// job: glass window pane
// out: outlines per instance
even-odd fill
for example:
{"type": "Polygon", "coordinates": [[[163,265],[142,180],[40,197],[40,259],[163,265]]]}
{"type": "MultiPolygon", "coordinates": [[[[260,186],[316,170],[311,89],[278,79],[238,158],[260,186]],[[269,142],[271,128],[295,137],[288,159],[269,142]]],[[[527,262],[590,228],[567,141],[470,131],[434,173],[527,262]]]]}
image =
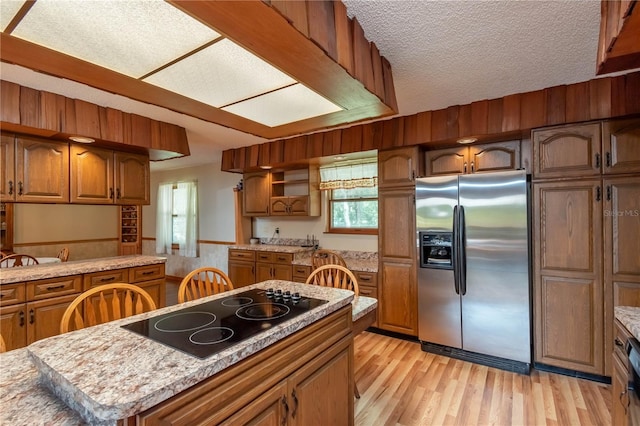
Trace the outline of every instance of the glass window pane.
{"type": "Polygon", "coordinates": [[[366,200],[362,201],[333,201],[331,212],[331,228],[357,228],[374,229],[378,227],[378,213],[377,208],[378,204],[377,200],[366,200]]]}

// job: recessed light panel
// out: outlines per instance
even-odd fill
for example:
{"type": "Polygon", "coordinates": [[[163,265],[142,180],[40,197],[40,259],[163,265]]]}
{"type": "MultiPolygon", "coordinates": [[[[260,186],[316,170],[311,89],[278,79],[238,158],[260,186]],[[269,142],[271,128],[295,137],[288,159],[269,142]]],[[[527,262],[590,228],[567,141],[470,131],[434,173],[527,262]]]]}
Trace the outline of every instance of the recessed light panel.
{"type": "Polygon", "coordinates": [[[220,107],[296,83],[296,81],[276,68],[227,39],[224,39],[144,79],[149,83],[200,101],[209,105],[220,107]]]}
{"type": "Polygon", "coordinates": [[[11,21],[26,1],[15,0],[13,1],[4,1],[0,1],[0,30],[3,31],[5,30],[7,26],[11,21]]]}
{"type": "MultiPolygon", "coordinates": [[[[140,1],[107,1],[101,0],[85,1],[71,0],[67,1],[45,0],[38,0],[12,33],[12,35],[135,78],[140,77],[212,40],[221,37],[218,33],[165,2],[160,0],[140,1]]],[[[4,5],[2,11],[4,16],[4,5]]]]}
{"type": "Polygon", "coordinates": [[[273,127],[342,110],[341,108],[301,84],[295,85],[229,106],[222,109],[265,125],[273,127]]]}

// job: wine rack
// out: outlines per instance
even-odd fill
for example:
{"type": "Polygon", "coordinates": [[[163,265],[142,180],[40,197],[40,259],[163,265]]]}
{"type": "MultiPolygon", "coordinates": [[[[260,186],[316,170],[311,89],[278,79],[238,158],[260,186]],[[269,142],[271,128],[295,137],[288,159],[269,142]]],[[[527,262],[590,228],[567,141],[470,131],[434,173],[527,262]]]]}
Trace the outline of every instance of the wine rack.
{"type": "Polygon", "coordinates": [[[120,208],[120,227],[119,250],[119,254],[122,255],[141,254],[142,250],[141,241],[141,206],[135,205],[122,205],[120,208]]]}

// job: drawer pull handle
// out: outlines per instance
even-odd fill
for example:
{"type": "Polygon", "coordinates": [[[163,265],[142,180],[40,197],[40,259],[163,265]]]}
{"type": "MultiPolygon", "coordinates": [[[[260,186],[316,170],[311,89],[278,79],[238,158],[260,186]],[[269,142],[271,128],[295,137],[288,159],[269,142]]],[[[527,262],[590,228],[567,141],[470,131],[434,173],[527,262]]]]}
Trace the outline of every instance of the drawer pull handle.
{"type": "Polygon", "coordinates": [[[145,271],[147,272],[143,272],[142,275],[150,275],[156,273],[153,271],[145,271]]]}
{"type": "Polygon", "coordinates": [[[293,389],[292,394],[292,400],[293,398],[294,406],[292,412],[292,418],[296,419],[295,418],[297,412],[298,406],[298,400],[295,389],[293,389]]]}
{"type": "Polygon", "coordinates": [[[50,291],[62,289],[66,286],[63,284],[59,285],[53,286],[51,286],[46,287],[47,292],[48,291],[50,291]]]}
{"type": "Polygon", "coordinates": [[[19,314],[19,326],[23,327],[25,324],[25,316],[24,311],[20,311],[19,314]]]}
{"type": "Polygon", "coordinates": [[[370,281],[371,279],[371,277],[367,276],[361,276],[359,277],[360,281],[370,281]]]}
{"type": "Polygon", "coordinates": [[[614,342],[616,346],[621,347],[621,348],[624,347],[624,343],[617,337],[616,337],[614,342]]]}
{"type": "Polygon", "coordinates": [[[115,276],[112,276],[107,278],[103,278],[99,281],[102,282],[107,282],[115,280],[115,276]]]}
{"type": "Polygon", "coordinates": [[[35,314],[34,309],[31,309],[29,312],[29,322],[30,324],[34,324],[35,320],[35,314]]]}
{"type": "Polygon", "coordinates": [[[363,295],[368,295],[372,294],[372,291],[371,290],[367,290],[360,288],[359,291],[360,289],[360,294],[363,295]]]}

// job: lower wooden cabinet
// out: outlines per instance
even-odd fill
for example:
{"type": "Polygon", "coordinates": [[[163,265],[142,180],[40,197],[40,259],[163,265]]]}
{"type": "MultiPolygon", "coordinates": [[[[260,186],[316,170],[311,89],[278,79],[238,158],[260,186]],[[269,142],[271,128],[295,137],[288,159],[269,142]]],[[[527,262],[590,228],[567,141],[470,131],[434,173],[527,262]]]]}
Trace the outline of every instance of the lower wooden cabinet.
{"type": "Polygon", "coordinates": [[[162,424],[185,425],[208,425],[213,424],[234,425],[354,425],[353,338],[351,331],[351,306],[349,305],[228,368],[203,382],[136,416],[125,421],[125,424],[149,425],[162,424]]]}
{"type": "Polygon", "coordinates": [[[629,389],[629,382],[632,378],[629,369],[629,362],[625,346],[628,338],[633,337],[628,331],[619,321],[614,321],[612,343],[614,348],[610,356],[612,360],[613,367],[612,378],[612,425],[617,426],[635,425],[629,419],[630,392],[635,392],[629,389]]]}
{"type": "Polygon", "coordinates": [[[0,285],[0,331],[8,350],[20,348],[39,340],[59,334],[61,319],[66,309],[79,294],[95,286],[117,282],[127,282],[135,284],[149,293],[158,308],[166,306],[165,277],[165,264],[149,265],[63,277],[11,284],[0,285]]]}
{"type": "Polygon", "coordinates": [[[5,342],[7,350],[17,349],[28,345],[38,340],[53,336],[58,335],[60,330],[60,322],[65,311],[71,302],[75,299],[77,295],[55,297],[42,300],[3,307],[0,311],[0,331],[5,342]]]}
{"type": "Polygon", "coordinates": [[[255,251],[249,250],[229,249],[228,275],[233,284],[234,288],[237,288],[256,283],[255,264],[255,251]]]}
{"type": "Polygon", "coordinates": [[[417,303],[416,256],[415,239],[415,213],[414,188],[379,191],[379,234],[378,241],[379,247],[378,322],[379,328],[412,336],[418,336],[417,303]]]}

